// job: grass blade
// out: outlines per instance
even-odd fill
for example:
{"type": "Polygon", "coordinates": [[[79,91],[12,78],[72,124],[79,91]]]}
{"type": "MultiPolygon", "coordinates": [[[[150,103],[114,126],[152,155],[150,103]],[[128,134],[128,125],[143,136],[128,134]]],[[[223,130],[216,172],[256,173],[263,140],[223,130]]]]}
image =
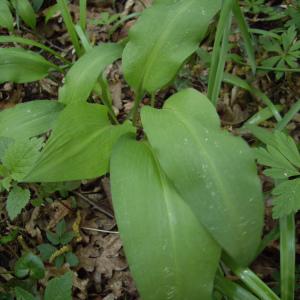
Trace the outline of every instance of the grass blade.
{"type": "Polygon", "coordinates": [[[80,0],[80,25],[83,31],[85,31],[86,27],[87,10],[87,0],[80,0]]]}
{"type": "Polygon", "coordinates": [[[298,112],[300,109],[300,100],[298,100],[285,115],[281,121],[277,124],[277,129],[279,130],[283,130],[294,117],[298,112]]]}
{"type": "Polygon", "coordinates": [[[75,29],[79,38],[80,38],[81,43],[85,51],[86,52],[91,50],[92,48],[88,39],[81,26],[77,25],[75,25],[75,29]]]}
{"type": "Polygon", "coordinates": [[[63,57],[57,52],[50,48],[40,43],[30,39],[23,38],[18,36],[11,35],[9,36],[0,36],[0,43],[15,43],[32,46],[36,47],[48,52],[49,53],[58,58],[62,61],[67,64],[71,64],[71,62],[67,60],[63,57]]]}
{"type": "Polygon", "coordinates": [[[223,77],[224,68],[228,49],[228,37],[232,19],[232,10],[233,0],[225,1],[221,10],[220,17],[217,29],[213,51],[212,58],[211,66],[209,72],[208,97],[212,102],[215,106],[217,104],[218,98],[223,77]]]}
{"type": "Polygon", "coordinates": [[[77,54],[78,55],[80,56],[82,53],[80,45],[76,32],[68,7],[66,0],[57,0],[57,2],[60,8],[65,25],[70,36],[71,41],[74,47],[77,54]]]}
{"type": "Polygon", "coordinates": [[[252,43],[253,39],[250,32],[249,27],[238,3],[238,1],[234,1],[233,4],[233,12],[236,19],[239,27],[245,44],[245,48],[248,56],[249,63],[251,67],[253,73],[255,74],[256,70],[255,51],[252,43]]]}
{"type": "MultiPolygon", "coordinates": [[[[248,119],[244,125],[246,127],[250,125],[258,125],[267,120],[273,117],[273,113],[270,109],[269,107],[266,107],[260,110],[250,118],[248,119]]],[[[279,111],[283,110],[283,106],[281,105],[275,105],[276,109],[279,111]]]]}
{"type": "Polygon", "coordinates": [[[262,100],[269,108],[272,112],[274,116],[277,121],[281,121],[282,118],[277,108],[269,98],[262,92],[258,89],[253,87],[249,83],[242,79],[237,76],[231,74],[226,73],[224,76],[223,81],[229,84],[231,84],[239,87],[248,91],[255,96],[256,96],[262,100]]]}

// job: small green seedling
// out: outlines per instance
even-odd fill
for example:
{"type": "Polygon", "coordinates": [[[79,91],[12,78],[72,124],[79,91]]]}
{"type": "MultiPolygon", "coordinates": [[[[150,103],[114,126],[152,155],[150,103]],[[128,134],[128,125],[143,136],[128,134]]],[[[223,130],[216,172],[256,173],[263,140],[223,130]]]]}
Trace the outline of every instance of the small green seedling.
{"type": "Polygon", "coordinates": [[[276,72],[276,80],[280,79],[284,74],[279,68],[294,68],[294,69],[299,67],[298,60],[300,57],[300,41],[296,39],[297,34],[295,26],[291,26],[289,29],[280,35],[277,35],[277,38],[269,37],[261,37],[260,42],[265,51],[267,52],[269,57],[262,61],[262,65],[267,67],[276,68],[280,70],[276,72]]]}
{"type": "Polygon", "coordinates": [[[75,236],[74,232],[67,231],[65,220],[64,219],[58,223],[56,227],[56,231],[54,233],[49,231],[46,234],[48,239],[50,243],[42,244],[37,247],[40,253],[41,257],[43,261],[53,262],[56,267],[58,268],[62,266],[64,262],[68,263],[70,266],[74,266],[78,265],[78,259],[74,253],[72,253],[71,248],[66,246],[72,241],[75,236]]]}

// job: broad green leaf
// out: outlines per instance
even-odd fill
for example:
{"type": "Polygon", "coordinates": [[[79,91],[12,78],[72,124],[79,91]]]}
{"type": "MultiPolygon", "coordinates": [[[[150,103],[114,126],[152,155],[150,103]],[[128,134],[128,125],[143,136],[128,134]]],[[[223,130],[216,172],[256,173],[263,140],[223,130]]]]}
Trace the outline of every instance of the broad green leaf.
{"type": "Polygon", "coordinates": [[[30,199],[30,192],[28,189],[24,189],[18,186],[16,186],[12,188],[12,189],[9,193],[7,198],[6,207],[7,212],[10,219],[13,220],[20,214],[22,210],[28,203],[30,199]]]}
{"type": "Polygon", "coordinates": [[[68,272],[63,275],[64,276],[58,277],[57,277],[49,281],[46,288],[45,293],[44,299],[47,300],[71,300],[72,298],[72,280],[73,276],[72,272],[68,272]]]}
{"type": "Polygon", "coordinates": [[[126,136],[121,138],[114,148],[111,161],[111,182],[113,203],[118,225],[130,268],[143,300],[172,299],[206,300],[211,299],[214,279],[220,255],[220,248],[198,221],[189,207],[178,194],[163,172],[149,145],[145,143],[138,143],[135,138],[126,136]]]}
{"type": "Polygon", "coordinates": [[[142,93],[146,91],[152,94],[172,81],[181,66],[190,55],[197,50],[199,43],[203,39],[210,21],[220,8],[221,4],[221,0],[180,0],[176,1],[157,1],[149,8],[145,10],[129,33],[129,42],[125,48],[123,55],[123,69],[126,80],[138,94],[142,93]]]}
{"type": "Polygon", "coordinates": [[[273,201],[273,218],[280,218],[288,215],[292,213],[295,213],[300,210],[300,178],[292,180],[286,181],[281,183],[274,188],[272,193],[275,197],[273,201]]]}
{"type": "Polygon", "coordinates": [[[43,278],[45,274],[45,270],[44,265],[40,258],[32,253],[30,252],[29,252],[25,254],[20,258],[19,258],[15,265],[15,275],[19,278],[23,278],[27,276],[29,276],[34,279],[38,280],[43,278]]]}
{"type": "Polygon", "coordinates": [[[108,166],[112,146],[117,139],[123,134],[133,130],[133,127],[128,123],[116,126],[112,126],[107,115],[107,111],[105,107],[97,104],[81,103],[77,103],[66,107],[60,115],[54,127],[53,131],[40,156],[34,167],[24,181],[35,182],[55,182],[76,180],[94,178],[103,175],[108,172],[108,166]]]}
{"type": "Polygon", "coordinates": [[[36,300],[36,296],[35,298],[32,294],[20,287],[15,287],[16,300],[36,300]]]}
{"type": "Polygon", "coordinates": [[[107,66],[112,63],[116,60],[122,56],[123,46],[120,44],[116,44],[108,43],[96,47],[91,50],[81,57],[73,66],[67,74],[65,80],[65,84],[61,89],[59,95],[60,101],[66,104],[72,103],[85,102],[89,96],[94,87],[96,83],[97,79],[107,66]]]}
{"type": "Polygon", "coordinates": [[[30,102],[19,104],[12,108],[6,109],[0,112],[0,137],[6,137],[16,139],[25,139],[42,134],[49,130],[58,116],[60,111],[62,110],[64,106],[56,101],[44,100],[36,100],[30,102]]]}
{"type": "MultiPolygon", "coordinates": [[[[9,145],[13,143],[14,141],[13,139],[6,137],[2,137],[0,134],[0,161],[2,161],[4,157],[6,151],[9,145]]],[[[0,115],[1,117],[1,112],[0,115]]]]}
{"type": "Polygon", "coordinates": [[[21,18],[31,29],[35,29],[36,25],[36,16],[34,10],[32,6],[28,0],[11,0],[12,3],[16,10],[16,12],[21,18]]]}
{"type": "Polygon", "coordinates": [[[52,68],[55,68],[55,66],[49,62],[40,55],[31,51],[18,48],[0,48],[0,83],[3,83],[7,81],[11,81],[17,83],[26,83],[39,80],[45,77],[52,68]]]}
{"type": "Polygon", "coordinates": [[[259,244],[263,223],[263,203],[261,187],[252,153],[249,147],[241,138],[235,137],[220,128],[219,118],[213,106],[207,97],[192,89],[187,89],[173,96],[167,101],[162,110],[157,110],[146,106],[142,111],[142,122],[149,141],[155,150],[162,167],[183,198],[190,206],[201,222],[230,256],[243,265],[247,265],[254,257],[259,244]]]}
{"type": "Polygon", "coordinates": [[[9,171],[11,178],[17,181],[22,181],[25,175],[30,171],[40,154],[39,151],[42,145],[42,141],[38,139],[33,139],[31,140],[25,140],[19,141],[19,140],[14,143],[10,144],[7,149],[3,158],[3,164],[5,168],[9,171]]]}
{"type": "Polygon", "coordinates": [[[6,28],[10,31],[13,31],[13,18],[7,1],[5,0],[1,0],[0,3],[0,27],[2,27],[6,28]]]}

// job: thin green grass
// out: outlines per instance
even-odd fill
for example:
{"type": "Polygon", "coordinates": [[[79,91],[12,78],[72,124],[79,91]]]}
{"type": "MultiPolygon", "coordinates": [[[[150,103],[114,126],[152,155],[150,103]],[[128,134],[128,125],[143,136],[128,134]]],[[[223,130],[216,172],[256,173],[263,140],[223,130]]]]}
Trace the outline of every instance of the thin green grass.
{"type": "Polygon", "coordinates": [[[81,47],[77,35],[74,24],[73,23],[72,18],[70,14],[66,0],[57,0],[58,5],[59,5],[64,22],[70,37],[71,41],[78,56],[80,56],[82,53],[81,47]]]}
{"type": "Polygon", "coordinates": [[[20,37],[12,35],[8,36],[0,36],[0,43],[15,43],[32,46],[39,48],[45,51],[46,51],[59,59],[63,62],[67,64],[71,64],[71,62],[66,59],[59,54],[59,53],[48,47],[40,43],[33,40],[20,37]]]}
{"type": "Polygon", "coordinates": [[[80,23],[79,21],[81,29],[82,29],[84,33],[86,29],[87,17],[87,0],[80,0],[80,23]]]}
{"type": "Polygon", "coordinates": [[[253,38],[251,34],[250,29],[247,23],[243,13],[239,5],[238,1],[234,1],[233,4],[233,11],[235,19],[236,19],[241,32],[241,35],[243,39],[245,44],[245,48],[248,56],[248,60],[252,70],[253,74],[255,74],[256,70],[255,50],[253,44],[253,38]]]}
{"type": "Polygon", "coordinates": [[[208,87],[208,97],[214,105],[217,105],[218,99],[220,92],[226,60],[228,49],[228,36],[229,36],[232,19],[232,12],[233,0],[227,0],[223,6],[220,14],[220,18],[218,23],[216,35],[213,49],[212,58],[211,64],[209,72],[208,87]]]}

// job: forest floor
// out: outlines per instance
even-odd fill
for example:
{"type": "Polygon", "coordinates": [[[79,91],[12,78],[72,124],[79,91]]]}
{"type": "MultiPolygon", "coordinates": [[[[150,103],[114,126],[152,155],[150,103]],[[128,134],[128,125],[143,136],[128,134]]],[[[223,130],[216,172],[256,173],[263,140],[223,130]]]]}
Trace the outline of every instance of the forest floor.
{"type": "MultiPolygon", "coordinates": [[[[80,226],[80,238],[72,241],[70,245],[78,260],[71,269],[74,271],[76,278],[73,290],[73,299],[111,300],[116,299],[139,299],[138,295],[127,265],[113,212],[110,191],[109,177],[105,177],[81,182],[77,186],[61,185],[58,192],[48,192],[46,200],[42,206],[28,205],[26,209],[14,222],[9,221],[4,208],[7,195],[2,192],[0,200],[0,237],[16,229],[18,230],[17,238],[10,243],[0,245],[0,284],[11,279],[9,272],[22,251],[26,249],[37,249],[38,245],[48,242],[46,232],[55,232],[56,226],[64,219],[67,229],[71,231],[75,224],[80,226]]],[[[144,7],[150,5],[151,1],[127,0],[129,1],[92,0],[88,2],[88,31],[90,39],[94,44],[110,41],[116,42],[126,37],[130,28],[136,22],[134,17],[113,28],[113,16],[125,16],[143,11],[144,7]]],[[[248,92],[227,84],[223,84],[218,109],[223,126],[234,133],[242,124],[263,107],[262,102],[248,92]]],[[[71,60],[74,60],[74,52],[60,14],[56,15],[45,24],[45,14],[54,1],[45,1],[39,16],[36,33],[22,25],[14,34],[43,42],[71,60]]],[[[28,101],[38,99],[58,99],[58,89],[62,84],[62,75],[58,73],[37,82],[28,84],[17,84],[7,83],[0,86],[0,110],[28,101]]],[[[284,73],[279,75],[274,72],[258,72],[253,84],[270,97],[274,104],[282,105],[282,112],[286,112],[300,97],[300,73],[284,73]]],[[[161,106],[164,100],[175,91],[185,86],[191,86],[203,92],[207,90],[208,67],[199,54],[192,57],[182,69],[173,86],[159,93],[157,106],[161,106]]],[[[119,119],[123,119],[132,106],[133,94],[124,80],[121,69],[121,63],[117,62],[107,70],[114,107],[119,119]]],[[[251,267],[269,286],[278,292],[279,266],[279,242],[275,241],[270,243],[256,260],[251,267]]],[[[230,38],[232,59],[228,59],[226,71],[240,76],[246,79],[252,76],[250,69],[235,62],[234,55],[239,55],[241,51],[239,31],[233,30],[230,38]]],[[[282,19],[272,21],[266,20],[266,12],[257,12],[247,11],[249,25],[256,29],[268,30],[286,27],[282,19]]],[[[64,273],[70,266],[57,261],[57,267],[50,263],[46,263],[47,277],[64,273]]],[[[276,226],[276,222],[272,219],[270,198],[266,198],[265,233],[269,232],[276,226]]],[[[288,127],[289,132],[299,144],[300,138],[300,114],[297,114],[288,127]]],[[[79,19],[79,9],[77,1],[71,1],[70,7],[74,20],[79,19]]],[[[267,177],[261,175],[265,192],[270,191],[273,184],[267,177]]],[[[285,1],[265,1],[270,9],[284,5],[285,1]]],[[[262,50],[258,50],[257,60],[263,60],[269,54],[260,46],[262,50]]],[[[211,51],[213,45],[212,41],[206,40],[201,48],[211,51]]],[[[300,279],[300,243],[297,247],[298,275],[300,279]]],[[[275,121],[271,119],[263,124],[267,127],[273,127],[275,121]]],[[[298,237],[300,232],[300,220],[298,217],[297,226],[298,237]]],[[[0,30],[0,34],[8,34],[5,30],[0,30]]],[[[145,98],[142,103],[146,104],[150,99],[145,98]]],[[[93,96],[95,101],[100,101],[97,97],[93,96]]],[[[251,137],[247,140],[251,144],[251,137]]],[[[31,189],[35,189],[34,184],[31,189]]]]}

